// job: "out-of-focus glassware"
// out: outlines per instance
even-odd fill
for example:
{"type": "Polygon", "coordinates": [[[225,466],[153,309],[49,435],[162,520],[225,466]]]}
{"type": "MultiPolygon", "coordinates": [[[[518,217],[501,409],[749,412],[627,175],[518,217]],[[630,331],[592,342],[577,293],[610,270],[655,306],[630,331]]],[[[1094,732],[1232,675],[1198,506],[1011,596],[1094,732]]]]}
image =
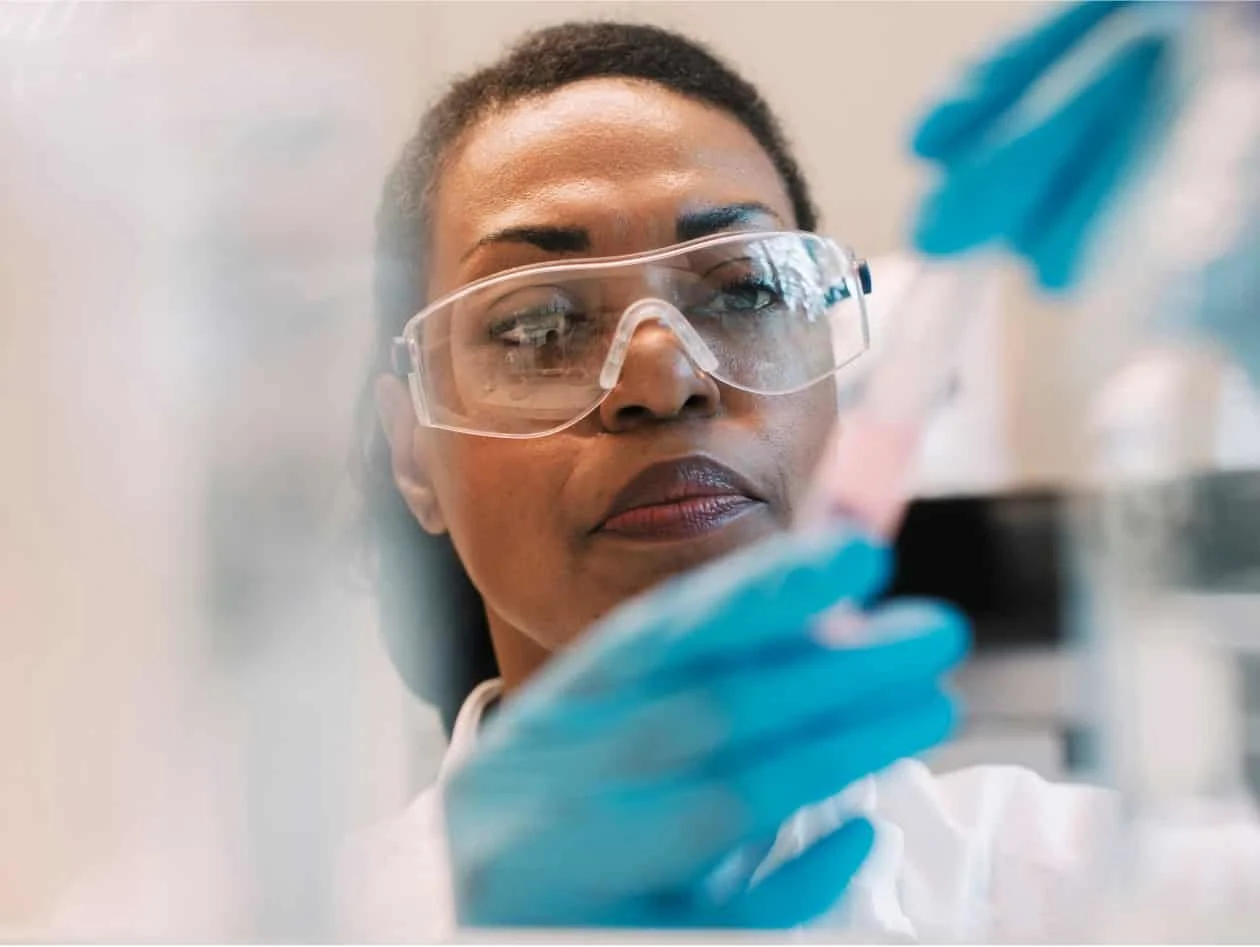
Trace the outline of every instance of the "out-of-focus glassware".
{"type": "MultiPolygon", "coordinates": [[[[1254,910],[1260,883],[1254,755],[1257,667],[1260,663],[1260,468],[1222,470],[1219,425],[1225,390],[1255,384],[1260,351],[1260,20],[1247,5],[1203,4],[1179,42],[1174,98],[1163,140],[1099,242],[1087,291],[1074,321],[1063,389],[1079,397],[1078,484],[1071,515],[1074,626],[1086,658],[1082,691],[1092,716],[1092,775],[1117,788],[1123,818],[1098,890],[1103,894],[1082,936],[1091,940],[1254,940],[1260,930],[1254,910]]],[[[1239,424],[1229,436],[1260,439],[1260,414],[1252,431],[1239,424]]]]}
{"type": "Polygon", "coordinates": [[[383,664],[370,600],[354,588],[343,493],[354,401],[367,349],[373,209],[390,144],[370,83],[334,55],[254,28],[270,14],[242,6],[51,2],[0,8],[0,210],[6,311],[0,319],[0,389],[16,429],[4,435],[0,532],[21,544],[6,575],[26,578],[5,591],[0,633],[26,725],[14,759],[35,762],[26,773],[0,773],[5,787],[0,875],[22,883],[21,901],[0,905],[42,939],[322,940],[338,938],[338,848],[384,794],[393,793],[388,812],[404,803],[400,730],[389,730],[389,703],[369,688],[372,660],[383,664]]]}

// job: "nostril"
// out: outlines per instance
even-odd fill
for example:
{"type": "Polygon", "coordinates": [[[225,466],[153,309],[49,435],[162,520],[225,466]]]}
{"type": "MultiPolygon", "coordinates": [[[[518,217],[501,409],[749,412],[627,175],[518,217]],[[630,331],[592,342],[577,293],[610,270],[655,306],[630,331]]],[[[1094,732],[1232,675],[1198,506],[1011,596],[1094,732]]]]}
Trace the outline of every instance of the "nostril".
{"type": "Polygon", "coordinates": [[[668,332],[642,334],[624,362],[617,382],[599,411],[609,430],[626,429],[667,421],[707,417],[720,411],[722,397],[714,378],[697,368],[668,332]]]}
{"type": "Polygon", "coordinates": [[[701,416],[711,413],[712,399],[702,394],[693,394],[673,411],[665,411],[644,405],[636,404],[625,405],[617,410],[616,417],[621,424],[628,427],[653,421],[666,419],[671,417],[675,418],[701,416]]]}
{"type": "Polygon", "coordinates": [[[628,405],[619,409],[616,414],[620,422],[624,425],[631,425],[649,420],[653,414],[647,407],[640,405],[628,405]]]}
{"type": "Polygon", "coordinates": [[[697,393],[689,396],[684,403],[680,412],[683,414],[696,414],[707,413],[711,408],[711,399],[706,395],[697,393]]]}

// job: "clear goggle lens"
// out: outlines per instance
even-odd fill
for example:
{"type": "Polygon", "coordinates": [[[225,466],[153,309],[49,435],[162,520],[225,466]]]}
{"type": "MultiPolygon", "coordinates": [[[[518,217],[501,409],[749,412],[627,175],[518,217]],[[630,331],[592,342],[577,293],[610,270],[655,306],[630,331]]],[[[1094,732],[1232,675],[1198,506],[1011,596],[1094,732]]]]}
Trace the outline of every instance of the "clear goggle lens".
{"type": "Polygon", "coordinates": [[[646,322],[669,327],[695,367],[729,386],[765,396],[795,392],[824,380],[865,351],[869,342],[864,299],[870,282],[865,265],[830,240],[804,232],[728,233],[637,255],[523,267],[469,285],[439,300],[409,320],[396,344],[396,369],[409,377],[419,419],[427,425],[466,433],[505,437],[532,437],[556,432],[588,414],[615,388],[637,332],[646,322]]]}

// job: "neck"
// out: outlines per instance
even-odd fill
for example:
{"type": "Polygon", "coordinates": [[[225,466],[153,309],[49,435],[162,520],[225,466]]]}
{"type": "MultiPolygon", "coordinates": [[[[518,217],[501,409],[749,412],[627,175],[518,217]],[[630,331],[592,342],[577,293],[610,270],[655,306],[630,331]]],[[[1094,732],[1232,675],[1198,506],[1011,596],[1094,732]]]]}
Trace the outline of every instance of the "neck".
{"type": "Polygon", "coordinates": [[[491,609],[487,608],[487,616],[491,638],[503,683],[503,692],[506,697],[527,680],[552,657],[552,653],[532,638],[504,620],[491,609]]]}

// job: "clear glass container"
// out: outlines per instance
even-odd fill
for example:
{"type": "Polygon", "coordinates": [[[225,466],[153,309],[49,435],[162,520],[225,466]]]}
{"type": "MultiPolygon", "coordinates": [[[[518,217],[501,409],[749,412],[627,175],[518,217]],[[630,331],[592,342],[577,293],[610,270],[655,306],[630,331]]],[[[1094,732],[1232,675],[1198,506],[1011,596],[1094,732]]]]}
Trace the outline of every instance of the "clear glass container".
{"type": "Polygon", "coordinates": [[[1074,314],[1064,377],[1079,424],[1073,465],[1078,474],[1069,514],[1072,629],[1084,658],[1080,692],[1090,721],[1088,777],[1118,789],[1118,838],[1106,845],[1097,911],[1083,913],[1081,939],[1102,942],[1256,941],[1260,933],[1260,840],[1253,749],[1260,743],[1260,627],[1260,465],[1224,465],[1221,457],[1250,437],[1260,440],[1260,415],[1222,427],[1230,393],[1253,397],[1260,355],[1260,18],[1248,5],[1210,5],[1201,7],[1176,50],[1176,74],[1160,145],[1101,239],[1080,310],[1074,314]]]}

